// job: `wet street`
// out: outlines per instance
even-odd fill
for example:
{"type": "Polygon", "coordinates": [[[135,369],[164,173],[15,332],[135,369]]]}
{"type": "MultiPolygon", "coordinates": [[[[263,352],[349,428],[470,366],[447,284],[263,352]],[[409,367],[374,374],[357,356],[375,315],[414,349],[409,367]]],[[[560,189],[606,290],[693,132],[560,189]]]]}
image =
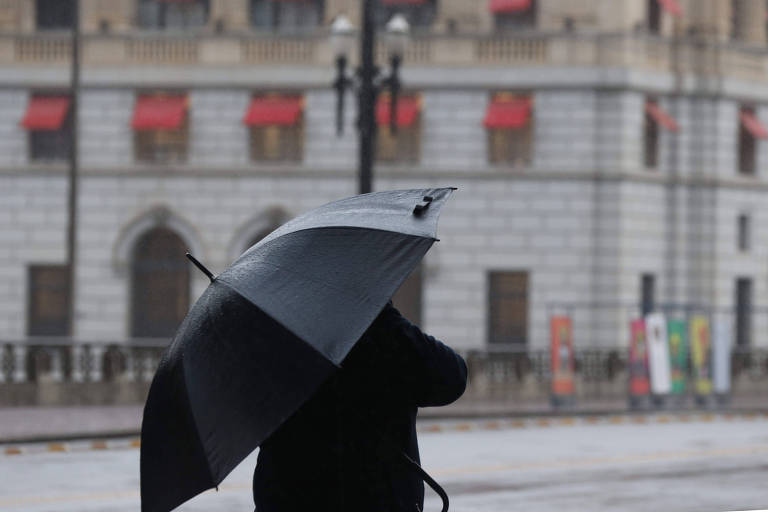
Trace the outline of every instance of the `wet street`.
{"type": "MultiPolygon", "coordinates": [[[[465,512],[577,510],[604,511],[718,511],[768,508],[768,418],[764,416],[692,415],[685,416],[615,417],[596,420],[575,419],[474,421],[465,423],[447,422],[421,423],[422,459],[427,470],[445,487],[451,498],[451,510],[465,512]]],[[[80,449],[73,443],[62,448],[66,451],[35,453],[35,446],[18,455],[0,455],[0,510],[7,512],[113,511],[139,511],[138,482],[138,449],[127,446],[104,450],[80,449]]],[[[225,481],[218,492],[207,492],[177,509],[186,512],[219,511],[251,511],[250,480],[256,456],[252,454],[225,481]]],[[[425,510],[439,510],[439,500],[429,492],[425,510]]]]}

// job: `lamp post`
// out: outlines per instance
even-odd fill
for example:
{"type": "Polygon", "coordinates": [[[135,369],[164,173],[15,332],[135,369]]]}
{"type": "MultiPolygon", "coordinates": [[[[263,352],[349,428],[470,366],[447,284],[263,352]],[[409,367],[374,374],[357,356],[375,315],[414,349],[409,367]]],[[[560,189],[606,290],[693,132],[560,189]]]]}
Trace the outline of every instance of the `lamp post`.
{"type": "Polygon", "coordinates": [[[390,92],[390,125],[393,132],[397,129],[397,101],[401,85],[399,77],[399,70],[409,33],[409,24],[402,15],[394,15],[386,27],[386,41],[390,63],[390,71],[385,77],[374,63],[375,36],[374,15],[375,0],[363,0],[360,64],[353,79],[346,74],[350,51],[354,42],[355,30],[351,22],[343,15],[337,17],[331,27],[331,42],[336,58],[337,75],[333,85],[337,95],[336,127],[339,135],[343,134],[344,99],[346,91],[352,87],[358,94],[358,118],[357,125],[359,136],[359,193],[367,193],[372,190],[373,164],[375,154],[376,124],[375,111],[377,99],[380,92],[385,89],[390,92]]]}

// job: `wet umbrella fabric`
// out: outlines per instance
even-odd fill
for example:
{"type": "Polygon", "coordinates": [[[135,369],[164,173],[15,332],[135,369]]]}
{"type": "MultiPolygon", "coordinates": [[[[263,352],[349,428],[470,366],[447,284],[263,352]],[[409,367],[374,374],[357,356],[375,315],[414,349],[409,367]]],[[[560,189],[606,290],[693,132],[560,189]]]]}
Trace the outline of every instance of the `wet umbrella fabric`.
{"type": "Polygon", "coordinates": [[[436,239],[437,219],[453,188],[377,192],[330,203],[290,221],[257,243],[214,280],[189,312],[160,363],[144,409],[141,445],[141,495],[143,512],[165,512],[221,482],[229,472],[301,406],[332,373],[436,239]]]}

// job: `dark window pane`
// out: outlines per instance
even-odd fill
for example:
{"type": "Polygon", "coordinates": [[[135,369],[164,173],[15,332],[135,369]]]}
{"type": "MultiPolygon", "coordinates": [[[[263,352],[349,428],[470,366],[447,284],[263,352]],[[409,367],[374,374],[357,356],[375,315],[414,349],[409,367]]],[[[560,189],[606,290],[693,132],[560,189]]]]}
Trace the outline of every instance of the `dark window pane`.
{"type": "MultiPolygon", "coordinates": [[[[745,126],[743,121],[739,120],[738,163],[740,173],[749,175],[753,175],[755,171],[756,141],[754,137],[745,126]]],[[[745,107],[741,109],[742,112],[750,115],[754,115],[754,109],[745,107]]]]}
{"type": "Polygon", "coordinates": [[[186,247],[183,241],[173,232],[164,228],[156,228],[141,236],[134,249],[132,264],[132,321],[131,336],[136,337],[171,337],[187,313],[190,298],[189,267],[185,257],[186,247]]]}
{"type": "Polygon", "coordinates": [[[36,16],[37,29],[71,29],[73,22],[73,0],[35,0],[36,16]]]}
{"type": "Polygon", "coordinates": [[[70,293],[68,283],[68,267],[64,265],[35,265],[29,267],[28,276],[28,311],[27,334],[33,336],[66,336],[70,333],[69,311],[70,293]]]}
{"type": "Polygon", "coordinates": [[[738,216],[738,249],[741,251],[748,251],[750,243],[750,229],[749,216],[743,214],[738,216]]]}
{"type": "Polygon", "coordinates": [[[641,278],[641,311],[644,316],[654,311],[655,307],[655,276],[651,274],[643,274],[641,278]]]}
{"type": "Polygon", "coordinates": [[[661,30],[661,8],[659,0],[647,0],[647,26],[649,32],[655,34],[659,34],[661,30]]]}
{"type": "Polygon", "coordinates": [[[139,27],[148,29],[169,28],[192,28],[206,25],[209,13],[210,0],[186,0],[182,1],[164,0],[139,0],[137,17],[139,27]]]}
{"type": "Polygon", "coordinates": [[[735,299],[736,305],[735,317],[736,343],[739,346],[749,346],[751,342],[751,318],[752,296],[752,280],[748,278],[738,278],[736,282],[736,295],[735,299]]]}
{"type": "Polygon", "coordinates": [[[488,330],[490,344],[527,344],[528,326],[528,272],[513,272],[495,271],[489,273],[488,303],[489,307],[489,323],[488,330]]]}
{"type": "Polygon", "coordinates": [[[529,8],[523,11],[504,13],[494,13],[494,22],[496,30],[501,31],[508,31],[527,30],[534,29],[537,24],[537,4],[536,0],[532,0],[529,8]]]}
{"type": "Polygon", "coordinates": [[[659,127],[655,120],[646,112],[644,119],[644,163],[646,168],[656,168],[658,164],[658,153],[659,127]]]}
{"type": "Polygon", "coordinates": [[[323,24],[325,2],[321,0],[289,1],[259,0],[251,0],[250,18],[252,26],[265,29],[274,29],[291,31],[318,27],[323,24]]]}

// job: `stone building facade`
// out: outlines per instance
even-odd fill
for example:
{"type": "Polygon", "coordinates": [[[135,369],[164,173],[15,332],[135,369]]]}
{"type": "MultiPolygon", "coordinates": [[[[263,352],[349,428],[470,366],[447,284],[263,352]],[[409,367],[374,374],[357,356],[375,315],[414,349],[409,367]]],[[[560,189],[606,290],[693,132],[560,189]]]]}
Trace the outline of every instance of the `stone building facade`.
{"type": "MultiPolygon", "coordinates": [[[[403,2],[406,15],[430,22],[416,27],[402,67],[406,92],[418,98],[417,121],[403,130],[418,139],[416,158],[378,162],[374,189],[456,186],[459,190],[441,218],[441,240],[426,257],[415,292],[425,329],[465,350],[495,346],[547,347],[550,315],[564,311],[575,318],[576,346],[626,346],[628,321],[642,309],[666,308],[675,316],[702,310],[732,317],[741,343],[767,346],[768,270],[767,146],[762,122],[768,127],[766,4],[763,0],[561,0],[469,2],[465,0],[403,2]],[[489,118],[500,96],[508,95],[519,109],[496,125],[489,118]]],[[[326,27],[340,13],[358,21],[360,1],[350,0],[308,1],[320,14],[314,18],[276,15],[257,27],[254,13],[266,0],[201,0],[202,18],[164,18],[163,26],[142,27],[142,9],[161,0],[82,0],[82,89],[78,106],[80,167],[76,282],[71,332],[35,330],[33,309],[57,308],[63,293],[47,290],[43,270],[66,263],[67,161],[59,154],[40,159],[28,116],[36,97],[66,94],[70,45],[64,27],[50,26],[40,14],[51,2],[27,0],[0,1],[0,339],[9,343],[58,334],[89,342],[125,342],[155,334],[137,329],[137,310],[149,316],[166,301],[187,305],[206,287],[205,276],[173,270],[189,283],[186,297],[165,297],[136,275],[153,276],[151,256],[164,237],[178,241],[214,270],[221,270],[258,237],[289,217],[356,191],[356,142],[354,102],[348,97],[343,136],[336,136],[332,55],[326,27]],[[254,158],[254,129],[243,121],[256,98],[268,92],[300,98],[298,157],[280,160],[254,158]],[[138,155],[137,107],[143,96],[156,90],[184,97],[183,159],[144,161],[138,155]]]]}

